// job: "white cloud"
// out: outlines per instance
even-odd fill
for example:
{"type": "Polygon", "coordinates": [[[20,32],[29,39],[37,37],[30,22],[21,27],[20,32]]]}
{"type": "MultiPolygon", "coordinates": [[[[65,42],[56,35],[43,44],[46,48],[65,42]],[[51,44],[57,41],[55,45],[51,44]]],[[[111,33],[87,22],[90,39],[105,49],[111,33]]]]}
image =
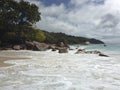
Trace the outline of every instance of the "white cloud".
{"type": "Polygon", "coordinates": [[[64,4],[47,6],[43,5],[39,0],[39,4],[37,1],[33,0],[28,0],[31,1],[32,3],[36,3],[40,8],[40,12],[42,13],[41,18],[42,16],[42,20],[41,21],[37,23],[37,27],[48,31],[60,32],[64,32],[68,34],[75,35],[91,37],[96,37],[94,38],[102,39],[106,41],[108,41],[113,38],[116,38],[117,41],[120,37],[120,18],[119,20],[120,12],[120,0],[70,0],[70,2],[67,8],[64,4]],[[110,38],[107,38],[108,37],[110,38]]]}

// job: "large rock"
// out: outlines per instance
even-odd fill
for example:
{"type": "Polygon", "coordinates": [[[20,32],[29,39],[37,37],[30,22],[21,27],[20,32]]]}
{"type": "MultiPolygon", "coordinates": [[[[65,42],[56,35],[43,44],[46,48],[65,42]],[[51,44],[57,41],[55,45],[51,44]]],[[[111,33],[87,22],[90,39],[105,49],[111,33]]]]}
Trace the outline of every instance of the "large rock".
{"type": "Polygon", "coordinates": [[[41,43],[34,41],[33,40],[34,46],[33,50],[38,51],[44,51],[48,49],[49,49],[49,45],[45,43],[41,43]]]}
{"type": "Polygon", "coordinates": [[[29,41],[25,41],[26,49],[29,50],[33,50],[34,46],[35,46],[33,42],[29,41]]]}
{"type": "Polygon", "coordinates": [[[58,42],[57,45],[57,47],[68,47],[69,49],[69,46],[63,42],[58,42]]]}
{"type": "Polygon", "coordinates": [[[49,49],[56,49],[56,44],[50,44],[49,47],[49,49]]]}
{"type": "Polygon", "coordinates": [[[56,51],[55,47],[53,50],[52,48],[52,51],[56,51]]]}
{"type": "Polygon", "coordinates": [[[67,48],[69,48],[65,46],[63,42],[61,42],[60,46],[59,46],[55,44],[51,44],[41,43],[36,41],[30,42],[32,41],[26,41],[25,43],[28,50],[40,51],[44,51],[48,49],[52,49],[52,51],[60,50],[59,51],[59,53],[66,53],[68,52],[67,48]]]}
{"type": "Polygon", "coordinates": [[[61,47],[65,47],[65,44],[62,42],[61,41],[59,46],[61,47]]]}
{"type": "Polygon", "coordinates": [[[101,52],[96,50],[94,51],[87,51],[84,49],[78,49],[78,51],[74,54],[80,54],[78,53],[87,54],[100,54],[101,52]]]}
{"type": "Polygon", "coordinates": [[[102,52],[98,51],[94,50],[96,51],[85,51],[86,54],[100,54],[102,52]]]}
{"type": "Polygon", "coordinates": [[[86,53],[85,49],[78,49],[78,51],[74,54],[85,53],[86,53]]]}
{"type": "Polygon", "coordinates": [[[59,53],[68,53],[68,52],[67,48],[60,48],[59,51],[59,53]]]}
{"type": "Polygon", "coordinates": [[[78,49],[78,51],[74,54],[80,54],[78,53],[87,54],[98,54],[99,56],[108,57],[110,56],[104,54],[99,51],[95,50],[96,51],[87,51],[84,49],[78,49]]]}
{"type": "Polygon", "coordinates": [[[32,41],[26,41],[25,43],[28,50],[40,51],[44,51],[48,49],[49,47],[49,45],[44,43],[40,43],[36,41],[30,42],[32,41]]]}
{"type": "Polygon", "coordinates": [[[21,48],[21,46],[19,45],[14,45],[13,48],[15,50],[20,50],[21,48]]]}
{"type": "Polygon", "coordinates": [[[100,53],[99,52],[99,56],[108,57],[110,56],[100,53]]]}

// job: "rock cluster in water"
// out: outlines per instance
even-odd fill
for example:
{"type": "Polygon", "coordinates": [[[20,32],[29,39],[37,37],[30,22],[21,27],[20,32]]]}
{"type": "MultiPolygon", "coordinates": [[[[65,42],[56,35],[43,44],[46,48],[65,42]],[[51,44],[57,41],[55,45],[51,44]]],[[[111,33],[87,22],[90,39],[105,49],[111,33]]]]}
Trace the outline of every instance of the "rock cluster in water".
{"type": "Polygon", "coordinates": [[[96,50],[92,51],[87,51],[84,49],[78,49],[78,51],[74,54],[81,54],[79,53],[86,54],[98,54],[100,56],[108,57],[110,56],[106,55],[101,52],[96,50]]]}

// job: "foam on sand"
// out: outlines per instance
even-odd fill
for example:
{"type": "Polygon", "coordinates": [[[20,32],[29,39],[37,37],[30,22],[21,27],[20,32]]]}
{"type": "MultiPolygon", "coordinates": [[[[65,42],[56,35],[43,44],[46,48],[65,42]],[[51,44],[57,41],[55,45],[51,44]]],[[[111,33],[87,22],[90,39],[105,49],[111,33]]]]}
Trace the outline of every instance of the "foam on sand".
{"type": "MultiPolygon", "coordinates": [[[[13,51],[9,51],[11,52],[15,52],[13,53],[19,55],[23,56],[27,56],[25,57],[31,56],[31,59],[23,60],[16,60],[6,61],[6,63],[15,64],[14,66],[8,67],[4,67],[0,68],[0,90],[119,90],[120,88],[120,71],[119,73],[120,68],[120,64],[119,60],[113,60],[116,58],[108,57],[100,57],[96,55],[88,54],[75,54],[71,51],[67,54],[60,54],[56,52],[47,51],[45,52],[22,51],[19,52],[13,51]]],[[[3,55],[9,52],[5,51],[7,52],[3,52],[3,55]]]]}

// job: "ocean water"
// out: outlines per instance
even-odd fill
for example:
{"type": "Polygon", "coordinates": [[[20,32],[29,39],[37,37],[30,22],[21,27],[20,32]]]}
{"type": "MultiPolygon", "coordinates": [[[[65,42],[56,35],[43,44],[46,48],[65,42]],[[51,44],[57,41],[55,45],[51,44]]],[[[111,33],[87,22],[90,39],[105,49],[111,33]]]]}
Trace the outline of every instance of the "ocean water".
{"type": "MultiPolygon", "coordinates": [[[[50,50],[44,52],[32,51],[2,51],[0,52],[0,56],[12,56],[12,55],[20,57],[29,57],[30,59],[17,60],[13,60],[5,61],[5,63],[14,64],[13,66],[5,67],[0,67],[0,90],[120,90],[120,59],[117,57],[120,57],[119,49],[120,51],[119,45],[116,46],[108,45],[105,47],[101,45],[89,45],[85,46],[77,45],[77,47],[82,48],[84,48],[88,50],[99,50],[110,56],[111,57],[101,57],[97,55],[93,54],[73,54],[78,50],[76,49],[69,51],[69,53],[65,54],[59,54],[58,51],[54,52],[50,50]]],[[[71,46],[71,48],[76,48],[76,44],[75,46],[71,46]]]]}
{"type": "Polygon", "coordinates": [[[102,44],[93,44],[89,45],[75,45],[75,47],[73,46],[71,47],[75,48],[76,47],[85,49],[89,51],[90,50],[96,50],[101,51],[101,52],[113,57],[120,57],[120,44],[106,44],[106,46],[105,46],[102,44]]]}

